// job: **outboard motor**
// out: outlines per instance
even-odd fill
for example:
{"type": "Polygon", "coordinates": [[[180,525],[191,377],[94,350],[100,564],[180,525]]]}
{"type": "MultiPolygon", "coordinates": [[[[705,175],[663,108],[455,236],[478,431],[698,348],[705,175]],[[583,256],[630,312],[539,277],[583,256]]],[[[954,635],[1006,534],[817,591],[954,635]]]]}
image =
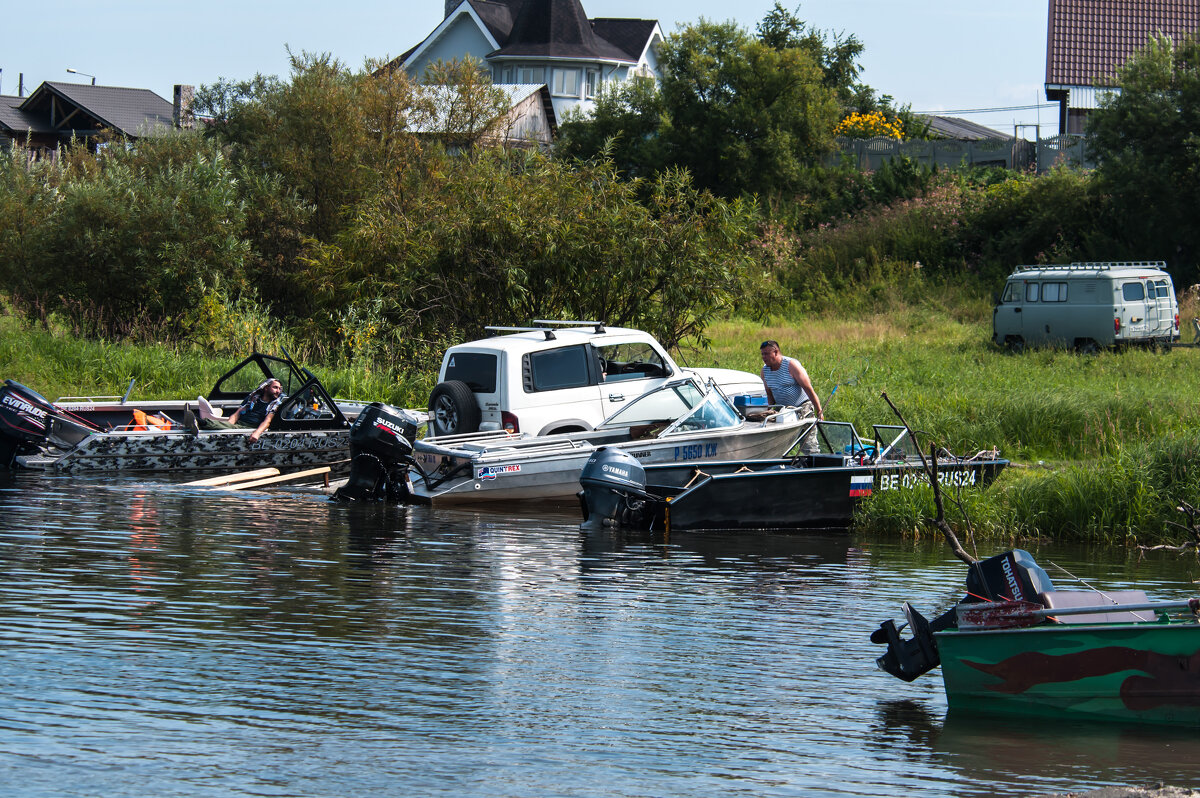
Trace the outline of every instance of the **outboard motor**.
{"type": "Polygon", "coordinates": [[[963,601],[1001,600],[1024,601],[1042,603],[1039,594],[1055,590],[1049,576],[1036,562],[1031,554],[1021,549],[1015,549],[972,564],[966,580],[967,598],[963,601]]]}
{"type": "Polygon", "coordinates": [[[5,380],[4,386],[0,386],[0,468],[10,468],[15,464],[17,456],[37,453],[45,442],[51,423],[56,411],[52,404],[35,391],[11,380],[5,380]]]}
{"type": "MultiPolygon", "coordinates": [[[[1024,601],[1044,603],[1040,595],[1055,589],[1048,575],[1026,550],[1016,549],[970,564],[966,583],[967,596],[959,603],[967,604],[985,601],[1024,601]]],[[[897,627],[893,620],[886,620],[871,636],[870,641],[887,645],[887,652],[875,661],[881,669],[905,681],[911,681],[941,664],[933,633],[957,624],[957,605],[930,622],[906,602],[903,607],[910,638],[901,638],[899,633],[904,627],[897,627]]]]}
{"type": "Polygon", "coordinates": [[[581,473],[580,482],[583,490],[578,494],[583,512],[585,527],[596,529],[606,526],[641,526],[651,517],[657,500],[646,492],[645,470],[639,461],[627,452],[602,446],[590,456],[581,473]]]}
{"type": "Polygon", "coordinates": [[[385,499],[403,501],[412,493],[407,470],[413,463],[412,456],[418,423],[408,412],[376,402],[371,404],[357,417],[350,430],[351,471],[347,482],[334,493],[332,498],[339,500],[379,501],[385,499]]]}

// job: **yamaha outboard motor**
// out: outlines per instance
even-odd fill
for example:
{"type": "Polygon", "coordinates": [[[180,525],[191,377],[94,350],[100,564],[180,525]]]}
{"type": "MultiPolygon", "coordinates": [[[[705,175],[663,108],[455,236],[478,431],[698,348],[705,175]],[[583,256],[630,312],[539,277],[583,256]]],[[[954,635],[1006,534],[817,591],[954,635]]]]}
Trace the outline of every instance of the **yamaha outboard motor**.
{"type": "Polygon", "coordinates": [[[7,380],[0,388],[0,468],[10,468],[15,464],[17,455],[37,454],[46,439],[55,410],[52,404],[35,391],[11,380],[7,380]]]}
{"type": "Polygon", "coordinates": [[[582,507],[585,527],[597,529],[607,526],[642,526],[653,512],[656,499],[647,493],[645,470],[639,461],[627,452],[602,446],[592,454],[581,472],[580,481],[583,490],[578,494],[582,507]]]}
{"type": "Polygon", "coordinates": [[[376,402],[369,405],[356,419],[351,428],[350,435],[351,470],[348,481],[333,494],[334,499],[342,500],[377,501],[385,499],[403,501],[411,494],[407,468],[413,464],[412,456],[418,425],[417,421],[405,411],[376,402]]]}

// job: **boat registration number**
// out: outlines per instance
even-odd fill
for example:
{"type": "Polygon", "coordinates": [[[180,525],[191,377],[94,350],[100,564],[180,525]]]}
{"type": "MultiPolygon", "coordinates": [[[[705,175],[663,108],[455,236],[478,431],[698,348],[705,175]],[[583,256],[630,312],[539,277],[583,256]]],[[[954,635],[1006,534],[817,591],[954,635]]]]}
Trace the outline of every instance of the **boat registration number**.
{"type": "Polygon", "coordinates": [[[697,444],[674,447],[674,457],[675,461],[685,461],[709,458],[716,456],[719,450],[719,443],[707,443],[705,444],[697,444]]]}
{"type": "MultiPolygon", "coordinates": [[[[897,472],[880,475],[879,491],[909,489],[916,485],[927,483],[927,476],[923,473],[916,470],[906,472],[897,472]]],[[[937,479],[941,485],[950,487],[971,486],[976,484],[977,472],[972,469],[951,471],[939,470],[937,479]]]]}

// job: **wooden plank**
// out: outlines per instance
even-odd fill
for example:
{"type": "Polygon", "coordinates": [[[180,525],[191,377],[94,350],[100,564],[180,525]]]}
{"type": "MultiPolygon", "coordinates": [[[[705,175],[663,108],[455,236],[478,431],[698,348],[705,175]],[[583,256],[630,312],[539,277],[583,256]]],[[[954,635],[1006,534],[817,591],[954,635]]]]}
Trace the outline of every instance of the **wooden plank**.
{"type": "Polygon", "coordinates": [[[257,479],[276,475],[280,473],[278,469],[273,467],[215,477],[182,483],[185,486],[217,486],[239,481],[257,479]]]}
{"type": "Polygon", "coordinates": [[[332,470],[328,465],[313,469],[247,482],[241,482],[216,487],[220,490],[237,490],[284,482],[310,476],[314,476],[328,473],[332,470]]]}

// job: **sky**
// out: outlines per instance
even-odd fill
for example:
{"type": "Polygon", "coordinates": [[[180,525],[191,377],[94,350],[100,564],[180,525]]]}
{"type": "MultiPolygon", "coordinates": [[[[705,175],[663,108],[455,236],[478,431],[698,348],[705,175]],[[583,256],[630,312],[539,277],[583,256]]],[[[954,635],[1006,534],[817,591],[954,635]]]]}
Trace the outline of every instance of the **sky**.
{"type": "MultiPolygon", "coordinates": [[[[424,38],[443,20],[444,0],[354,0],[338,5],[308,0],[209,0],[203,4],[165,0],[116,0],[103,4],[59,0],[51,17],[4,14],[0,29],[0,94],[16,96],[22,72],[26,96],[43,81],[90,82],[90,77],[65,72],[69,68],[94,76],[99,85],[148,88],[169,101],[175,84],[209,85],[221,78],[241,80],[257,74],[287,76],[288,50],[328,53],[355,69],[367,59],[399,55],[424,38]]],[[[970,0],[924,0],[916,4],[890,0],[811,0],[783,5],[818,30],[856,36],[864,45],[862,81],[915,111],[957,116],[1012,134],[1016,125],[1039,125],[1041,137],[1057,135],[1057,109],[1048,106],[1043,91],[1048,0],[1011,0],[1003,5],[970,0]],[[966,113],[975,109],[1006,109],[987,113],[966,113]]],[[[666,34],[701,17],[715,21],[733,21],[750,31],[774,5],[772,0],[582,0],[589,17],[657,18],[666,34]]],[[[1034,139],[1034,127],[1021,127],[1019,134],[1034,139]]]]}

